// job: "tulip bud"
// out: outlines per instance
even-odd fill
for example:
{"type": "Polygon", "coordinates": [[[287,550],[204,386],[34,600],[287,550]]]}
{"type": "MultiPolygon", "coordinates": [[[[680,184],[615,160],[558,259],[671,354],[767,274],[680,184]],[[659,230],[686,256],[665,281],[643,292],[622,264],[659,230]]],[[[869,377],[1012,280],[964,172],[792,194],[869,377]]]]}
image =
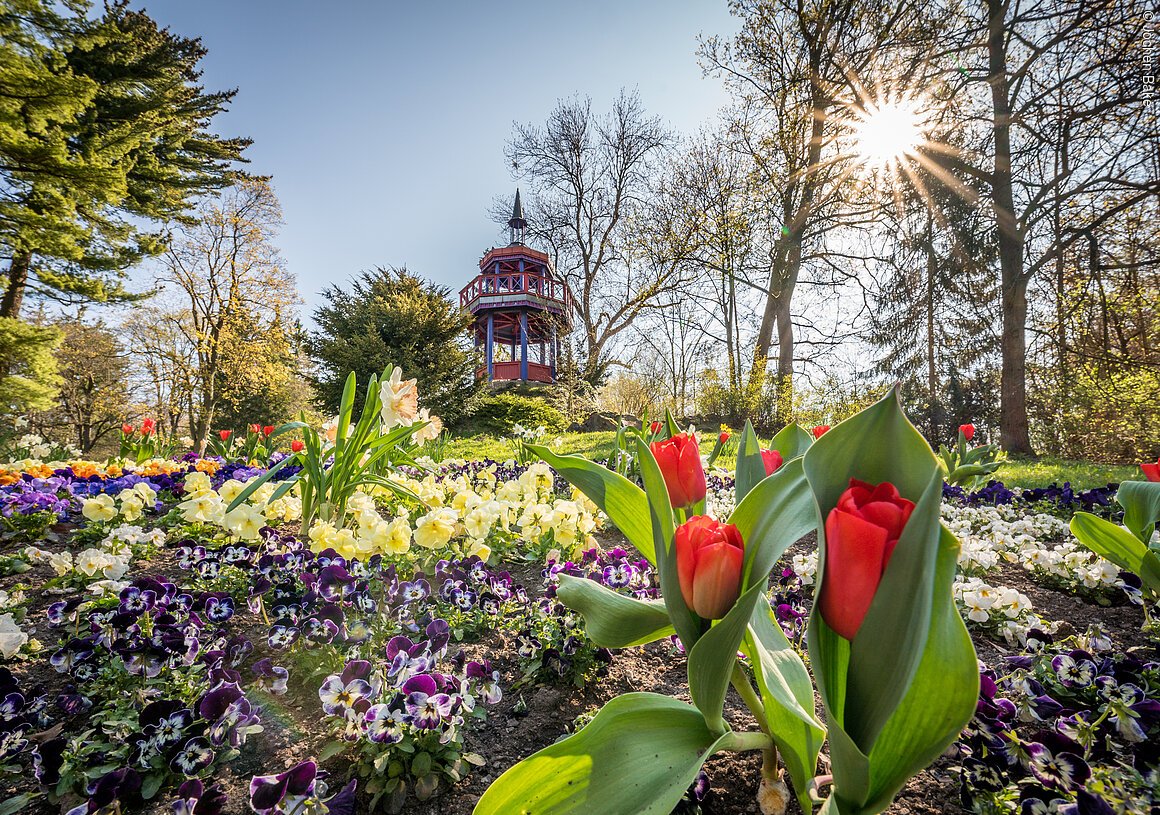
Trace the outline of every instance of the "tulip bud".
{"type": "Polygon", "coordinates": [[[825,566],[820,598],[821,614],[827,625],[846,640],[852,640],[857,633],[872,602],[883,574],[905,525],[915,507],[914,503],[901,497],[893,484],[884,482],[875,486],[852,478],[850,486],[839,498],[837,505],[828,515],[825,526],[825,566]]]}
{"type": "Polygon", "coordinates": [[[256,433],[261,432],[262,426],[257,423],[251,423],[249,426],[249,432],[256,433]]]}
{"type": "Polygon", "coordinates": [[[706,494],[706,480],[701,461],[699,447],[695,436],[691,434],[679,434],[669,439],[652,442],[650,448],[662,473],[673,508],[687,508],[704,499],[706,494]]]}
{"type": "Polygon", "coordinates": [[[127,423],[123,423],[122,428],[122,433],[126,435],[130,435],[134,433],[135,429],[132,425],[127,423]]]}
{"type": "Polygon", "coordinates": [[[719,522],[709,516],[695,516],[675,530],[675,548],[679,584],[685,604],[699,616],[707,620],[719,619],[725,616],[736,602],[740,594],[742,570],[744,558],[744,543],[736,526],[719,522]]]}
{"type": "Polygon", "coordinates": [[[973,424],[966,424],[960,425],[959,430],[960,433],[964,438],[968,442],[972,440],[975,434],[975,428],[973,424]]]}
{"type": "Polygon", "coordinates": [[[232,434],[232,431],[228,430],[219,430],[218,433],[220,440],[224,441],[228,440],[232,434]]]}
{"type": "Polygon", "coordinates": [[[655,435],[660,432],[661,426],[661,422],[655,421],[650,424],[650,433],[655,435]]]}
{"type": "Polygon", "coordinates": [[[304,441],[296,439],[291,442],[291,450],[296,453],[301,452],[304,448],[304,441]]]}
{"type": "Polygon", "coordinates": [[[762,449],[761,453],[763,464],[765,469],[766,477],[772,475],[783,463],[783,458],[779,452],[775,450],[768,450],[762,449]]]}
{"type": "Polygon", "coordinates": [[[813,428],[812,432],[815,438],[815,439],[819,439],[825,433],[830,430],[831,425],[818,425],[813,428]]]}
{"type": "Polygon", "coordinates": [[[1142,463],[1140,466],[1146,478],[1150,482],[1160,482],[1160,459],[1159,457],[1156,463],[1142,463]]]}
{"type": "Polygon", "coordinates": [[[273,432],[275,428],[274,426],[262,426],[262,432],[265,437],[269,437],[273,432]]]}
{"type": "Polygon", "coordinates": [[[727,432],[721,432],[719,436],[719,444],[723,445],[727,443],[730,438],[730,434],[727,432]]]}

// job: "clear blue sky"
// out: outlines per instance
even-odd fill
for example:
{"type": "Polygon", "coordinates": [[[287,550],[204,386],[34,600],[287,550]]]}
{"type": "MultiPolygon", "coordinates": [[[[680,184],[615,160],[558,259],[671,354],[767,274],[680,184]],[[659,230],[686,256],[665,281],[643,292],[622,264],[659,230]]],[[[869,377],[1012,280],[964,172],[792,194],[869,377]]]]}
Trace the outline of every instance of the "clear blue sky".
{"type": "Polygon", "coordinates": [[[219,122],[222,134],[249,136],[256,141],[248,153],[253,171],[272,176],[287,222],[279,242],[304,299],[303,316],[308,316],[322,288],[376,265],[402,265],[457,290],[469,280],[484,249],[501,241],[487,210],[495,195],[510,195],[515,187],[502,155],[514,121],[543,121],[558,99],[577,93],[591,96],[596,110],[605,109],[621,87],[637,88],[647,111],[662,116],[677,132],[690,133],[728,101],[718,79],[702,77],[695,55],[697,34],[731,34],[738,28],[723,0],[593,0],[589,2],[411,2],[356,0],[147,0],[136,4],[179,34],[201,37],[209,52],[204,63],[207,88],[239,88],[231,112],[219,122]]]}

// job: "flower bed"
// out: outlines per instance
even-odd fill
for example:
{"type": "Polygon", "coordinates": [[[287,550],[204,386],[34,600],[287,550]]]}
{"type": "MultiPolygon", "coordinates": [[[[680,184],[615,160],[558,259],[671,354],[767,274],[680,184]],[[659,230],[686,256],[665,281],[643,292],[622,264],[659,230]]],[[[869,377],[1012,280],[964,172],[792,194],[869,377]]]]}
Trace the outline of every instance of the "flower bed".
{"type": "MultiPolygon", "coordinates": [[[[3,811],[91,813],[173,807],[178,813],[347,811],[470,812],[490,782],[521,758],[579,728],[619,692],[644,690],[687,698],[680,641],[668,637],[645,646],[611,651],[589,640],[583,619],[556,596],[563,577],[580,578],[637,601],[659,598],[657,571],[618,537],[595,506],[544,464],[458,462],[396,469],[392,489],[367,487],[351,495],[349,524],[318,521],[302,536],[297,489],[275,498],[278,485],[297,471],[274,460],[272,479],[231,510],[230,506],[265,469],[214,460],[147,463],[131,472],[92,464],[9,466],[0,499],[5,519],[36,519],[9,527],[0,554],[0,777],[12,792],[3,811]]],[[[1117,518],[1101,491],[1007,491],[993,483],[973,494],[946,487],[940,515],[962,544],[953,592],[983,665],[978,712],[949,753],[906,785],[890,812],[1146,812],[1155,804],[1160,728],[1160,673],[1139,579],[1080,547],[1061,518],[1083,507],[1117,518]]],[[[818,567],[809,537],[781,556],[766,596],[788,642],[803,653],[818,567]]],[[[751,811],[755,760],[742,755],[713,757],[677,808],[727,814],[751,811]]],[[[706,505],[723,519],[734,509],[734,479],[709,473],[706,505]]],[[[725,711],[740,722],[753,721],[732,695],[725,711]]]]}

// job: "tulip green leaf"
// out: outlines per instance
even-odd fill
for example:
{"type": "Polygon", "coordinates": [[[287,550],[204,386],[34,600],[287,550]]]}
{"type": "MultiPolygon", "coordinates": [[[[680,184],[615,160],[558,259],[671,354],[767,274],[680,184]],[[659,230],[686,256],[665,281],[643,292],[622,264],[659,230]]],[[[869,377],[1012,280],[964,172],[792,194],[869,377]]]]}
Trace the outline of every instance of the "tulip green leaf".
{"type": "Polygon", "coordinates": [[[811,662],[828,715],[831,763],[835,786],[824,811],[844,815],[866,815],[883,811],[909,777],[935,759],[956,737],[973,714],[978,694],[977,656],[954,602],[952,589],[959,549],[956,539],[938,523],[943,473],[929,446],[904,416],[896,392],[824,434],[804,455],[804,470],[815,497],[820,536],[817,591],[822,591],[827,573],[824,521],[853,477],[871,484],[889,482],[916,505],[892,555],[870,607],[852,644],[833,631],[822,617],[817,596],[808,629],[811,662]]]}
{"type": "Polygon", "coordinates": [[[771,476],[760,483],[734,510],[728,521],[737,526],[745,545],[745,555],[743,579],[745,587],[761,582],[764,586],[775,563],[790,546],[813,529],[817,519],[812,494],[804,474],[802,458],[787,462],[771,476]]]}
{"type": "Polygon", "coordinates": [[[815,716],[813,686],[806,667],[787,639],[767,599],[763,598],[756,604],[742,648],[750,659],[762,700],[765,717],[774,741],[790,774],[793,786],[803,811],[810,812],[809,784],[816,770],[818,755],[825,739],[825,729],[815,716]]]}
{"type": "Polygon", "coordinates": [[[850,479],[855,478],[874,484],[889,481],[895,485],[902,496],[915,502],[922,495],[939,464],[926,441],[904,415],[896,388],[880,401],[852,417],[834,426],[811,446],[804,458],[805,471],[823,519],[836,504],[840,495],[848,488],[850,479]]]}
{"type": "Polygon", "coordinates": [[[643,490],[616,472],[579,456],[562,456],[554,453],[545,446],[527,445],[529,449],[596,504],[611,520],[637,550],[653,565],[657,565],[654,547],[654,539],[647,499],[643,490]]]}
{"type": "Polygon", "coordinates": [[[771,440],[769,449],[777,451],[785,461],[804,455],[812,445],[814,441],[813,435],[796,423],[791,423],[782,428],[771,440]]]}
{"type": "Polygon", "coordinates": [[[566,606],[584,616],[587,635],[597,646],[609,648],[622,648],[646,644],[674,633],[667,610],[663,603],[641,601],[615,592],[592,580],[561,574],[556,596],[566,606]]]}
{"type": "Polygon", "coordinates": [[[761,447],[751,422],[747,420],[739,444],[735,474],[735,502],[739,505],[750,491],[766,477],[765,465],[761,453],[761,447]]]}
{"type": "Polygon", "coordinates": [[[633,693],[614,698],[579,732],[528,757],[502,774],[487,790],[474,809],[475,815],[512,815],[519,812],[540,815],[668,815],[677,804],[706,759],[718,749],[729,747],[738,734],[712,732],[695,707],[665,695],[633,693]]]}
{"type": "Polygon", "coordinates": [[[933,584],[939,551],[942,474],[936,471],[910,517],[886,568],[873,601],[851,646],[844,724],[845,730],[863,751],[868,751],[908,688],[921,660],[934,606],[940,598],[928,592],[916,592],[915,588],[933,584]]]}
{"type": "Polygon", "coordinates": [[[700,637],[702,625],[700,618],[686,606],[680,590],[674,546],[674,520],[667,488],[659,466],[648,444],[642,439],[637,439],[637,453],[641,476],[647,498],[644,511],[650,519],[658,577],[664,602],[675,631],[688,651],[700,637]]]}
{"type": "Polygon", "coordinates": [[[1076,512],[1070,523],[1071,533],[1089,550],[1126,570],[1137,574],[1149,590],[1155,595],[1160,596],[1160,558],[1133,534],[1124,528],[1092,514],[1084,512],[1076,512]]]}
{"type": "Polygon", "coordinates": [[[1128,481],[1121,484],[1116,496],[1117,500],[1124,508],[1124,526],[1138,539],[1147,545],[1150,540],[1157,522],[1160,518],[1160,482],[1128,481]]]}
{"type": "MultiPolygon", "coordinates": [[[[952,590],[959,550],[957,539],[944,529],[939,532],[936,576],[929,586],[934,605],[920,663],[903,696],[879,734],[868,754],[860,750],[843,727],[842,717],[830,718],[829,740],[834,786],[829,810],[836,815],[872,815],[888,808],[896,795],[910,777],[935,760],[957,738],[974,713],[979,691],[978,662],[970,637],[954,603],[952,590]]],[[[827,626],[816,611],[810,627],[811,655],[815,655],[815,640],[837,640],[839,649],[846,642],[827,626]]],[[[853,705],[847,704],[845,718],[849,718],[853,705]]]]}
{"type": "Polygon", "coordinates": [[[769,574],[774,564],[784,551],[813,528],[815,521],[813,501],[799,458],[790,462],[755,486],[731,515],[729,522],[737,526],[745,545],[745,556],[742,577],[742,594],[730,612],[701,637],[689,652],[689,680],[691,697],[711,727],[723,728],[722,710],[736,654],[759,601],[768,584],[769,574]]]}

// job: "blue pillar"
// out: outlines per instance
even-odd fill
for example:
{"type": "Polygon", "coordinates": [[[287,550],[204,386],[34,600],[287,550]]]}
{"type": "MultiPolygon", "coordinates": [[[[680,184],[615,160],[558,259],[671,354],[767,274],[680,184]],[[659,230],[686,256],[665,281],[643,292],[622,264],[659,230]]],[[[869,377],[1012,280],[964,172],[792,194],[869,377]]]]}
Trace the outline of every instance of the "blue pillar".
{"type": "Polygon", "coordinates": [[[555,382],[556,376],[557,339],[556,328],[554,321],[552,326],[549,350],[550,354],[550,375],[553,382],[555,382]]]}
{"type": "Polygon", "coordinates": [[[527,311],[522,311],[520,317],[520,344],[521,348],[520,357],[520,377],[522,381],[528,381],[528,326],[527,311]]]}
{"type": "Polygon", "coordinates": [[[487,377],[489,382],[493,381],[494,375],[493,363],[494,349],[493,345],[494,325],[493,315],[489,313],[487,317],[487,324],[485,349],[487,372],[487,377]]]}

